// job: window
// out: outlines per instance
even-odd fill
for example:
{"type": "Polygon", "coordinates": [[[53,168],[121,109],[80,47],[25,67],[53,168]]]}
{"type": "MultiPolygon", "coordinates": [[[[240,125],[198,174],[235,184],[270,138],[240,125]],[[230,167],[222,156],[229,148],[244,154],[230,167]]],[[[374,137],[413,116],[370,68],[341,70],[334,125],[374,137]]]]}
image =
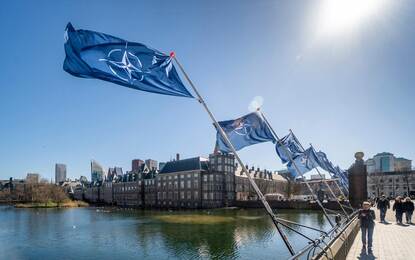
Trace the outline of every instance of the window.
{"type": "Polygon", "coordinates": [[[209,175],[209,180],[212,181],[214,180],[214,175],[212,174],[213,175],[209,175]]]}
{"type": "Polygon", "coordinates": [[[207,200],[208,198],[208,194],[209,193],[205,192],[203,194],[203,199],[207,200]]]}
{"type": "Polygon", "coordinates": [[[191,186],[191,180],[188,180],[187,183],[187,188],[189,188],[190,190],[191,186]]]}
{"type": "Polygon", "coordinates": [[[186,177],[191,178],[191,174],[190,173],[186,175],[188,176],[186,177]]]}
{"type": "Polygon", "coordinates": [[[204,175],[203,178],[204,182],[207,182],[207,175],[204,175]]]}
{"type": "Polygon", "coordinates": [[[198,173],[195,173],[193,174],[194,178],[198,178],[198,173]]]}
{"type": "Polygon", "coordinates": [[[222,171],[223,169],[223,165],[218,165],[218,171],[222,171]]]}
{"type": "Polygon", "coordinates": [[[194,191],[194,199],[198,199],[198,191],[194,191]]]}
{"type": "Polygon", "coordinates": [[[180,193],[180,197],[181,199],[185,199],[185,196],[184,191],[181,191],[180,193]]]}
{"type": "Polygon", "coordinates": [[[184,180],[180,181],[180,188],[184,188],[184,181],[182,181],[184,180]]]}
{"type": "Polygon", "coordinates": [[[190,200],[191,200],[191,191],[188,191],[187,194],[187,199],[190,200]]]}

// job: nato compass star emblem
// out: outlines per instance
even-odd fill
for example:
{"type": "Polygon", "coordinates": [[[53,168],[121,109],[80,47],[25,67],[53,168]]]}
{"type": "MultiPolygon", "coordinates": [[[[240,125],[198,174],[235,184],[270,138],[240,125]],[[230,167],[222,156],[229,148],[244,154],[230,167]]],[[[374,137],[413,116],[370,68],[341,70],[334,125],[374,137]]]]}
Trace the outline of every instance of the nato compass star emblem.
{"type": "MultiPolygon", "coordinates": [[[[134,54],[128,50],[128,43],[127,41],[124,49],[113,49],[109,51],[106,58],[101,58],[98,60],[106,62],[109,68],[114,75],[120,79],[129,83],[133,83],[136,81],[142,81],[147,73],[151,73],[150,69],[144,69],[142,63],[138,57],[134,54]]],[[[153,65],[156,61],[156,57],[153,57],[153,65]]]]}
{"type": "Polygon", "coordinates": [[[239,135],[244,136],[250,134],[250,133],[252,130],[251,124],[245,123],[243,119],[239,119],[235,121],[234,126],[234,132],[239,135]]]}

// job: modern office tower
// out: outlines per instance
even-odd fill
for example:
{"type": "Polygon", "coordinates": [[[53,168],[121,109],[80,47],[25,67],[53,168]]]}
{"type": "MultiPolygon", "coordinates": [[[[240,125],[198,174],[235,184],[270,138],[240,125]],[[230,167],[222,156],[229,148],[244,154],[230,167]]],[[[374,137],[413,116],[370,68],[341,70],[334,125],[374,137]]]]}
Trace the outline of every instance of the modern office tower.
{"type": "Polygon", "coordinates": [[[367,167],[367,170],[368,174],[375,173],[393,172],[410,171],[412,167],[411,162],[412,164],[412,161],[401,157],[396,157],[391,153],[385,152],[384,152],[376,154],[373,158],[368,159],[365,163],[367,167]]]}
{"type": "Polygon", "coordinates": [[[411,171],[412,167],[412,161],[408,159],[400,157],[396,157],[394,161],[395,161],[394,167],[396,172],[409,171],[411,171]]]}
{"type": "Polygon", "coordinates": [[[65,164],[57,163],[55,165],[55,183],[60,183],[66,181],[67,175],[67,169],[65,164]]]}
{"type": "Polygon", "coordinates": [[[91,182],[101,182],[105,180],[105,173],[102,166],[94,160],[92,160],[91,163],[91,182]]]}

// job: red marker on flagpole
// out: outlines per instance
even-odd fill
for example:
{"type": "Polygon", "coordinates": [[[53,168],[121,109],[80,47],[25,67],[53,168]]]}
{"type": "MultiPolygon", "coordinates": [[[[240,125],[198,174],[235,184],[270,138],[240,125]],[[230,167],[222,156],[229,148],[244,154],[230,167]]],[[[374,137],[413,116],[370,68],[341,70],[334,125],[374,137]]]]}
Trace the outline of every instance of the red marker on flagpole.
{"type": "Polygon", "coordinates": [[[171,53],[170,51],[170,56],[171,58],[175,58],[175,52],[173,50],[171,53]]]}

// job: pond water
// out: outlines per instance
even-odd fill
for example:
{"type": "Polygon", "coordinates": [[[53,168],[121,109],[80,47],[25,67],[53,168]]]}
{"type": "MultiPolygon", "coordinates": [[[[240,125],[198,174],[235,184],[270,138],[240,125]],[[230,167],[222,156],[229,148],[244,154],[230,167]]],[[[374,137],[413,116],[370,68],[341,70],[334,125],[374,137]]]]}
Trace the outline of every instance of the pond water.
{"type": "MultiPolygon", "coordinates": [[[[177,211],[135,210],[128,209],[106,208],[38,209],[19,209],[9,206],[0,206],[0,245],[1,259],[286,259],[289,254],[283,242],[265,211],[261,209],[228,209],[177,211]]],[[[322,229],[329,230],[329,225],[321,213],[317,211],[303,210],[278,210],[280,217],[322,229]]],[[[305,246],[307,241],[293,232],[285,231],[296,250],[305,246]]],[[[302,229],[298,229],[313,237],[318,237],[318,232],[302,229]]]]}

